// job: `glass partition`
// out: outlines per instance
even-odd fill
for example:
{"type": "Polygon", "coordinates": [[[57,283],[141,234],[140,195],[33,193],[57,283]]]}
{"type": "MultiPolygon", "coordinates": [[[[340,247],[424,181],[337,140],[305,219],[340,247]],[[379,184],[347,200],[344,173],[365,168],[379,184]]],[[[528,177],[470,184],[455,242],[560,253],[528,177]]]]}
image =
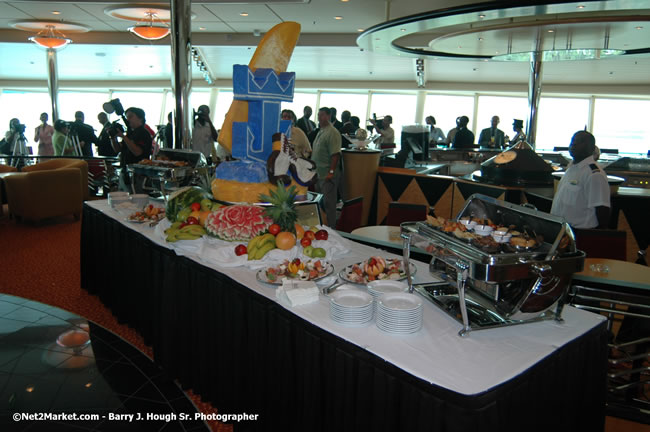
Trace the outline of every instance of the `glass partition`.
{"type": "Polygon", "coordinates": [[[288,109],[293,111],[296,115],[297,119],[303,117],[303,111],[305,106],[311,106],[313,114],[312,113],[311,121],[317,122],[316,116],[317,110],[316,104],[317,98],[317,93],[294,92],[293,102],[283,102],[281,105],[282,109],[288,109]]]}
{"type": "Polygon", "coordinates": [[[540,101],[537,130],[536,144],[536,150],[541,151],[553,151],[554,147],[568,147],[572,136],[576,131],[585,129],[588,124],[590,99],[564,98],[558,98],[542,97],[540,101]]]}
{"type": "Polygon", "coordinates": [[[38,147],[33,141],[35,129],[40,123],[39,117],[42,112],[47,112],[50,116],[49,124],[52,124],[50,99],[47,92],[38,92],[16,91],[4,90],[0,96],[0,138],[4,138],[4,134],[9,130],[9,123],[12,118],[18,118],[22,124],[26,125],[25,136],[28,146],[32,146],[32,150],[34,154],[38,154],[38,147]]]}
{"type": "Polygon", "coordinates": [[[118,98],[126,111],[130,106],[144,109],[146,122],[155,132],[156,126],[160,120],[162,105],[162,101],[163,95],[162,91],[154,92],[119,91],[114,91],[112,95],[113,99],[118,98]]]}
{"type": "Polygon", "coordinates": [[[442,129],[446,137],[449,131],[456,126],[456,118],[460,116],[465,115],[470,118],[470,127],[472,123],[472,117],[474,110],[474,96],[468,96],[442,95],[434,94],[427,94],[425,101],[424,112],[424,118],[430,115],[436,119],[436,126],[442,129]]]}
{"type": "Polygon", "coordinates": [[[393,119],[392,127],[395,132],[395,141],[398,146],[401,144],[401,131],[403,126],[407,125],[411,125],[415,123],[416,104],[416,94],[399,94],[377,93],[372,94],[370,115],[376,114],[379,119],[387,115],[391,115],[393,119]]]}
{"type": "Polygon", "coordinates": [[[598,97],[595,101],[594,114],[594,125],[593,132],[596,139],[596,145],[602,149],[618,149],[620,153],[627,153],[647,155],[650,145],[650,123],[647,118],[650,111],[650,100],[608,99],[598,97]]]}
{"type": "Polygon", "coordinates": [[[516,134],[513,130],[513,119],[521,119],[524,123],[524,132],[528,121],[529,111],[527,98],[521,97],[495,96],[480,95],[478,99],[478,106],[476,128],[475,134],[477,143],[481,129],[490,127],[491,118],[496,115],[501,119],[498,128],[502,130],[506,136],[512,138],[516,134]]]}
{"type": "MultiPolygon", "coordinates": [[[[74,113],[81,110],[84,114],[84,122],[94,128],[97,136],[101,130],[102,126],[97,119],[98,114],[103,111],[102,105],[109,100],[109,95],[108,91],[104,92],[87,92],[61,91],[58,98],[59,102],[59,115],[61,119],[68,121],[75,121],[74,113]]],[[[111,120],[116,120],[117,118],[114,114],[108,117],[111,120]]],[[[49,95],[47,98],[49,104],[49,95]]]]}
{"type": "Polygon", "coordinates": [[[341,113],[346,110],[350,111],[351,115],[359,117],[361,127],[365,126],[366,118],[366,114],[368,103],[368,93],[340,93],[322,92],[320,98],[320,107],[333,107],[337,109],[337,119],[341,121],[341,113]]]}

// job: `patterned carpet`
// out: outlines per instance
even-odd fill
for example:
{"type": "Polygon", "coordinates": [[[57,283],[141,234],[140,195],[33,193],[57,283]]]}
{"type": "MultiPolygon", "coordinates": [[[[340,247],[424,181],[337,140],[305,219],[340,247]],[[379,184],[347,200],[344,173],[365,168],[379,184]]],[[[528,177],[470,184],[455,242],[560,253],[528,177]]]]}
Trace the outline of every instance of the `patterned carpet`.
{"type": "MultiPolygon", "coordinates": [[[[17,224],[8,219],[5,205],[4,217],[0,217],[0,245],[1,255],[0,292],[34,300],[70,311],[86,318],[114,332],[138,348],[150,357],[154,356],[151,347],[145,345],[141,336],[134,330],[118,323],[116,319],[97,297],[90,295],[81,289],[79,268],[80,258],[80,230],[81,222],[75,222],[71,216],[37,224],[17,224]]],[[[202,402],[199,397],[188,391],[188,395],[202,413],[214,413],[218,412],[209,404],[202,402]]],[[[232,426],[210,421],[212,431],[233,431],[232,426]]]]}

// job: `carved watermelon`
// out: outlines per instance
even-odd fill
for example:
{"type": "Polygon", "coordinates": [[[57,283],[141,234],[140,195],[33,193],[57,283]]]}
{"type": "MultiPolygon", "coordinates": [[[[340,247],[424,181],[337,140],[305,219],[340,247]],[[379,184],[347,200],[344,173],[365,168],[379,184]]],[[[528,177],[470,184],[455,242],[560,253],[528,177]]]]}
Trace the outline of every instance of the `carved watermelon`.
{"type": "Polygon", "coordinates": [[[249,205],[232,205],[222,207],[208,216],[205,225],[207,232],[212,235],[227,241],[247,241],[267,231],[269,226],[273,223],[272,219],[264,216],[264,209],[260,207],[249,205]]]}

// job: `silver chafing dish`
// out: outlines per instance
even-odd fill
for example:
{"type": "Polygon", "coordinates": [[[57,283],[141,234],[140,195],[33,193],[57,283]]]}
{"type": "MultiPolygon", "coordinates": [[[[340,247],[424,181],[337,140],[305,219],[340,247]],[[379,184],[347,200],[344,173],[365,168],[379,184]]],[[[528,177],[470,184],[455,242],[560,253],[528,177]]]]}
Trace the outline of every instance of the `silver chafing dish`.
{"type": "Polygon", "coordinates": [[[127,169],[132,179],[133,185],[138,175],[142,178],[144,183],[144,189],[160,191],[164,198],[167,194],[167,190],[173,190],[181,187],[204,182],[209,186],[209,176],[206,158],[202,153],[189,150],[173,149],[160,149],[155,159],[145,162],[142,161],[137,164],[128,164],[127,169]]]}
{"type": "Polygon", "coordinates": [[[576,249],[574,235],[569,226],[563,219],[530,208],[475,194],[469,198],[455,220],[457,222],[466,217],[489,219],[496,225],[515,226],[515,230],[528,233],[537,239],[536,246],[529,248],[516,248],[508,243],[487,250],[474,240],[467,240],[456,237],[452,232],[444,232],[425,222],[402,223],[403,253],[406,270],[412,244],[433,254],[429,270],[445,282],[413,285],[411,277],[407,278],[410,290],[418,292],[462,323],[461,336],[467,335],[468,331],[549,319],[561,320],[561,313],[573,274],[583,269],[585,253],[576,249]]]}

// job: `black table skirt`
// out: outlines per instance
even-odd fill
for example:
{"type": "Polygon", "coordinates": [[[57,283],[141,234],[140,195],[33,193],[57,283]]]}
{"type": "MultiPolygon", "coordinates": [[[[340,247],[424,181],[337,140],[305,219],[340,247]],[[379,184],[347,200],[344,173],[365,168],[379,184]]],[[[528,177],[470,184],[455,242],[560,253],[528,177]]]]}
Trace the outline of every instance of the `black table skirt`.
{"type": "Polygon", "coordinates": [[[418,379],[378,357],[296,316],[281,306],[221,273],[175,254],[91,207],[84,205],[81,240],[81,288],[98,296],[120,321],[136,329],[153,348],[155,360],[167,373],[211,403],[222,413],[260,413],[259,422],[235,423],[235,430],[260,429],[273,430],[336,431],[545,431],[549,430],[602,431],[604,427],[606,375],[606,331],[604,323],[563,347],[514,379],[478,395],[466,396],[418,379]]]}

